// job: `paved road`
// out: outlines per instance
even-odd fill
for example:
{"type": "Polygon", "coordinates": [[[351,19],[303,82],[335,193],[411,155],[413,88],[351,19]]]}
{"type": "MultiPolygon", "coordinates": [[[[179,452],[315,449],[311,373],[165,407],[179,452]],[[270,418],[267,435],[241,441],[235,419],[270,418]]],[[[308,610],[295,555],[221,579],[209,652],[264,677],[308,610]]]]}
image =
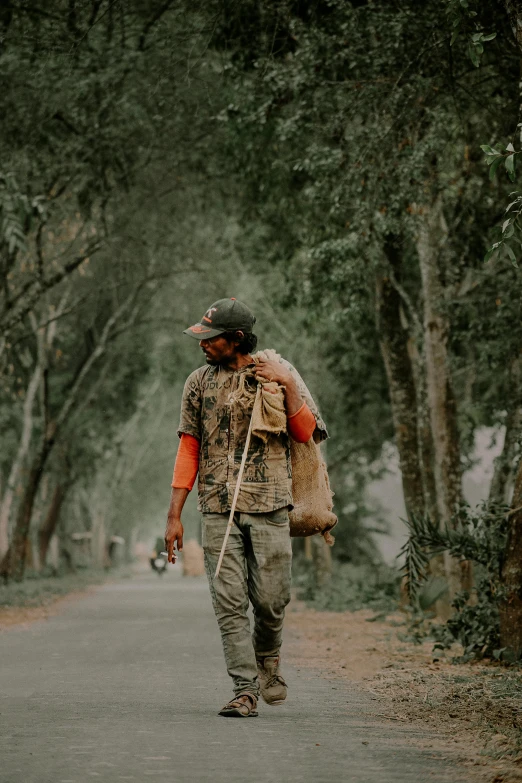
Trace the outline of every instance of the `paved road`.
{"type": "Polygon", "coordinates": [[[163,581],[151,573],[109,585],[63,607],[59,615],[25,628],[16,628],[0,633],[0,691],[2,695],[0,741],[0,782],[5,783],[71,783],[163,780],[169,783],[237,783],[332,783],[339,780],[354,783],[418,783],[425,781],[452,783],[469,779],[426,747],[427,736],[402,725],[384,726],[375,713],[379,708],[364,692],[311,675],[310,671],[285,668],[291,695],[286,705],[273,709],[261,703],[259,718],[244,720],[220,718],[216,713],[232,692],[224,668],[218,633],[204,580],[185,580],[171,572],[163,581]]]}

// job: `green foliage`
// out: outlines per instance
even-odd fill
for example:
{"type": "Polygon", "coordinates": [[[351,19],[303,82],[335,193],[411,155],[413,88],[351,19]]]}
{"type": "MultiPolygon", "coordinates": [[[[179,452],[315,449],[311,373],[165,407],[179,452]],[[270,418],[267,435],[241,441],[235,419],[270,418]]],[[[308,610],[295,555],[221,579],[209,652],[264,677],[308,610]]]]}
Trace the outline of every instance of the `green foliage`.
{"type": "MultiPolygon", "coordinates": [[[[436,647],[447,648],[456,640],[464,646],[464,659],[469,660],[476,657],[500,657],[499,642],[499,606],[503,593],[500,577],[501,565],[506,542],[509,515],[505,509],[492,509],[484,506],[474,511],[467,508],[462,508],[453,528],[438,529],[427,519],[412,518],[408,523],[409,537],[402,550],[405,560],[403,571],[407,579],[407,585],[414,607],[418,605],[422,612],[430,608],[430,601],[422,601],[422,587],[428,578],[430,558],[448,551],[456,559],[473,561],[475,585],[471,594],[465,591],[458,594],[453,602],[454,614],[444,625],[433,625],[430,631],[436,641],[436,647]]],[[[432,604],[438,596],[432,595],[432,604]]]]}
{"type": "Polygon", "coordinates": [[[405,557],[404,571],[409,589],[413,596],[429,573],[429,561],[433,556],[447,551],[454,557],[464,560],[471,560],[485,568],[491,578],[498,580],[500,575],[500,564],[506,543],[508,520],[507,512],[503,509],[491,509],[484,504],[474,510],[464,507],[453,521],[452,527],[446,526],[441,530],[428,518],[419,519],[414,516],[405,522],[410,533],[400,553],[405,557]]]}
{"type": "MultiPolygon", "coordinates": [[[[514,267],[519,268],[514,247],[519,253],[519,248],[522,244],[522,226],[520,222],[522,211],[522,196],[515,190],[509,196],[511,200],[506,208],[501,228],[501,238],[490,246],[483,261],[486,262],[503,252],[514,267]]],[[[521,154],[516,150],[510,141],[504,152],[488,145],[480,145],[486,156],[486,162],[489,167],[489,178],[493,180],[499,168],[503,163],[511,181],[515,182],[516,156],[521,154]]],[[[517,127],[522,127],[522,122],[517,127]]]]}
{"type": "Polygon", "coordinates": [[[500,659],[503,651],[500,647],[499,630],[499,611],[498,606],[501,593],[497,581],[495,589],[492,589],[491,582],[487,575],[478,576],[477,585],[471,596],[465,591],[459,594],[453,604],[455,612],[444,625],[432,624],[430,634],[435,640],[435,649],[447,649],[457,640],[463,647],[463,653],[459,660],[466,661],[483,658],[500,659]]]}
{"type": "Polygon", "coordinates": [[[475,67],[479,68],[484,50],[484,44],[496,38],[496,32],[486,33],[481,27],[482,21],[479,15],[480,5],[476,0],[446,0],[446,13],[452,29],[450,43],[452,47],[460,35],[465,35],[467,40],[467,50],[469,58],[475,67]]]}
{"type": "MultiPolygon", "coordinates": [[[[43,15],[14,4],[2,42],[1,59],[6,86],[0,98],[5,127],[0,142],[0,157],[9,161],[9,174],[0,179],[1,324],[15,313],[10,339],[3,342],[0,422],[10,428],[1,456],[3,473],[9,469],[22,431],[23,400],[38,354],[33,318],[42,329],[56,318],[54,344],[46,357],[47,404],[51,416],[57,414],[109,320],[139,280],[143,283],[132,309],[133,318],[113,331],[107,352],[84,380],[81,398],[62,434],[83,491],[114,498],[104,509],[111,526],[159,525],[175,446],[175,407],[184,376],[199,361],[195,351],[171,336],[215,298],[238,293],[254,304],[263,336],[296,364],[317,394],[332,436],[326,447],[341,525],[334,554],[351,563],[376,557],[368,531],[383,531],[380,509],[369,507],[365,486],[381,471],[395,432],[376,322],[376,283],[392,271],[385,251],[391,236],[401,251],[400,291],[403,327],[411,348],[422,355],[423,302],[418,259],[418,235],[437,198],[442,202],[440,257],[441,308],[451,324],[448,339],[464,459],[472,453],[475,433],[482,425],[500,427],[515,395],[505,369],[519,353],[518,269],[498,262],[504,255],[516,264],[520,240],[520,197],[515,193],[503,218],[501,238],[482,261],[517,169],[514,145],[490,142],[512,137],[518,108],[519,61],[507,20],[492,1],[462,0],[390,3],[347,3],[342,0],[225,3],[213,0],[204,5],[135,0],[122,4],[77,4],[73,17],[62,0],[50,0],[43,15]],[[148,416],[134,418],[155,381],[160,382],[148,416]],[[133,468],[111,493],[114,463],[133,468]],[[161,430],[161,470],[149,439],[161,430]],[[479,152],[483,140],[489,175],[479,152]]],[[[32,450],[44,427],[41,394],[36,405],[32,450]]],[[[469,519],[451,545],[475,549],[465,542],[469,519]]],[[[59,474],[59,459],[49,470],[59,474]]]]}
{"type": "Polygon", "coordinates": [[[323,586],[318,586],[309,564],[302,563],[296,567],[295,581],[297,585],[299,598],[306,601],[312,608],[329,611],[354,611],[365,608],[373,609],[378,614],[390,613],[396,609],[399,596],[400,577],[397,570],[381,563],[368,564],[356,566],[352,564],[335,565],[331,578],[323,586]]]}
{"type": "MultiPolygon", "coordinates": [[[[360,443],[369,443],[373,458],[393,432],[387,387],[375,328],[374,295],[376,274],[387,268],[382,249],[390,233],[398,237],[408,306],[403,307],[410,334],[415,332],[414,317],[423,318],[416,242],[422,216],[440,192],[449,235],[441,250],[441,273],[444,280],[444,306],[451,320],[452,353],[463,431],[463,452],[471,448],[476,426],[499,422],[510,390],[502,386],[500,370],[516,351],[507,320],[518,317],[513,277],[498,271],[493,257],[483,267],[489,228],[498,220],[498,204],[507,190],[505,181],[492,183],[484,175],[478,147],[485,137],[509,135],[517,108],[518,60],[510,56],[512,35],[506,18],[500,18],[492,4],[450,2],[441,26],[440,3],[425,3],[420,14],[416,3],[403,3],[399,9],[380,4],[312,3],[306,11],[291,3],[275,11],[270,3],[260,4],[264,24],[259,36],[248,26],[255,63],[233,56],[224,69],[227,106],[219,116],[224,138],[222,164],[239,177],[244,223],[263,222],[259,248],[247,252],[281,265],[287,277],[281,303],[295,302],[305,311],[308,328],[322,335],[322,350],[347,390],[335,403],[332,451],[341,453],[347,442],[361,455],[360,443]],[[478,48],[488,41],[480,69],[469,68],[468,35],[478,48]],[[464,35],[447,48],[457,14],[464,35]],[[265,49],[272,29],[280,36],[280,49],[265,49]],[[485,79],[480,70],[487,67],[489,76],[485,79]]],[[[242,47],[245,17],[227,8],[223,23],[230,51],[242,47]]]]}
{"type": "MultiPolygon", "coordinates": [[[[10,173],[4,174],[0,172],[0,246],[5,243],[7,253],[11,256],[18,252],[26,249],[25,235],[27,223],[32,211],[30,207],[28,198],[20,192],[14,175],[10,173]]],[[[40,202],[36,201],[35,206],[40,202]]]]}
{"type": "MultiPolygon", "coordinates": [[[[50,577],[29,574],[27,579],[21,583],[14,582],[7,585],[0,585],[0,608],[17,607],[31,607],[46,606],[58,598],[73,592],[84,589],[90,586],[103,583],[107,578],[106,571],[94,569],[84,569],[72,574],[62,574],[50,577]]],[[[115,577],[113,572],[110,577],[115,577]]]]}

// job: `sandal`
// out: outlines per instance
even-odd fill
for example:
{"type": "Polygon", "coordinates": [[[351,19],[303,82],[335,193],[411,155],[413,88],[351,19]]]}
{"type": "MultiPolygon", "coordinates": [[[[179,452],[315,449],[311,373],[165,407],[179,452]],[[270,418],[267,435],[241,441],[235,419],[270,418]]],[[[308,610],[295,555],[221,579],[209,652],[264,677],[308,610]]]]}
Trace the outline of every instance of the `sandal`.
{"type": "Polygon", "coordinates": [[[239,694],[232,700],[224,706],[218,714],[221,716],[230,717],[258,717],[257,706],[257,699],[255,695],[249,692],[245,692],[239,694]]]}

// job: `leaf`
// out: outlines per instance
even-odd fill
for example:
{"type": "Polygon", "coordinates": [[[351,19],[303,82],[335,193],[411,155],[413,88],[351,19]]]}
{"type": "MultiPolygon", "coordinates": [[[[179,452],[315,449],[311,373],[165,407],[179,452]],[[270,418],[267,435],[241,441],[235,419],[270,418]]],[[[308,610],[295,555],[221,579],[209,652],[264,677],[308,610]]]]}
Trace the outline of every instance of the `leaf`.
{"type": "Polygon", "coordinates": [[[508,219],[503,223],[502,228],[502,234],[510,224],[511,223],[511,219],[508,219]]]}
{"type": "Polygon", "coordinates": [[[505,167],[507,171],[510,175],[514,174],[515,166],[515,159],[514,154],[510,154],[512,155],[507,156],[505,160],[505,167]]]}
{"type": "Polygon", "coordinates": [[[490,156],[494,156],[500,153],[498,153],[498,152],[489,145],[480,145],[480,147],[486,155],[490,156]]]}
{"type": "Polygon", "coordinates": [[[507,145],[506,150],[506,151],[511,152],[515,152],[515,150],[513,145],[511,142],[507,145]]]}
{"type": "Polygon", "coordinates": [[[494,33],[483,35],[481,40],[484,41],[488,41],[492,40],[496,37],[497,33],[495,31],[494,33]]]}
{"type": "Polygon", "coordinates": [[[418,598],[420,608],[424,611],[428,610],[431,607],[448,591],[448,585],[446,580],[442,578],[434,578],[427,582],[419,593],[418,598]]]}
{"type": "Polygon", "coordinates": [[[516,267],[518,266],[516,258],[513,249],[506,243],[504,247],[509,258],[513,265],[516,267]]]}
{"type": "Polygon", "coordinates": [[[500,156],[494,160],[490,166],[489,175],[490,180],[493,180],[495,176],[497,170],[499,166],[503,160],[503,156],[500,156]]]}
{"type": "Polygon", "coordinates": [[[487,263],[497,251],[498,247],[493,247],[489,248],[485,256],[484,257],[484,263],[487,263]]]}
{"type": "Polygon", "coordinates": [[[460,32],[459,28],[457,27],[452,33],[450,40],[450,46],[454,46],[453,45],[458,37],[460,32]]]}
{"type": "Polygon", "coordinates": [[[468,50],[470,59],[472,63],[475,67],[479,67],[480,63],[480,58],[474,45],[470,45],[468,50]]]}

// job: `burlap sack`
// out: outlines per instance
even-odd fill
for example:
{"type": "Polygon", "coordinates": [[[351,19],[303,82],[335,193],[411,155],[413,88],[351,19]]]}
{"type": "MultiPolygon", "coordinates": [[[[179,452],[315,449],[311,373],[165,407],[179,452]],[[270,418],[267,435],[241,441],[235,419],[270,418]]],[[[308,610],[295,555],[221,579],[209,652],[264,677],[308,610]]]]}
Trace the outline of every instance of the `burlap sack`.
{"type": "MultiPolygon", "coordinates": [[[[290,532],[292,537],[300,537],[321,534],[329,545],[333,545],[334,540],[329,531],[337,524],[337,516],[332,512],[333,504],[327,469],[318,444],[312,439],[306,443],[299,443],[290,438],[291,463],[292,467],[292,491],[294,507],[290,514],[290,532]]],[[[252,434],[265,440],[271,435],[276,435],[287,431],[287,424],[283,389],[274,382],[262,385],[261,393],[255,397],[252,413],[252,434]]],[[[254,359],[258,358],[280,360],[279,355],[271,349],[255,354],[254,359]]],[[[244,400],[246,386],[242,393],[244,400]]]]}
{"type": "Polygon", "coordinates": [[[294,508],[289,514],[291,537],[300,537],[313,535],[319,533],[323,535],[326,543],[333,546],[334,540],[329,531],[337,524],[337,518],[333,511],[333,502],[326,465],[322,457],[319,445],[311,439],[305,443],[299,443],[291,439],[292,489],[294,508]]]}

